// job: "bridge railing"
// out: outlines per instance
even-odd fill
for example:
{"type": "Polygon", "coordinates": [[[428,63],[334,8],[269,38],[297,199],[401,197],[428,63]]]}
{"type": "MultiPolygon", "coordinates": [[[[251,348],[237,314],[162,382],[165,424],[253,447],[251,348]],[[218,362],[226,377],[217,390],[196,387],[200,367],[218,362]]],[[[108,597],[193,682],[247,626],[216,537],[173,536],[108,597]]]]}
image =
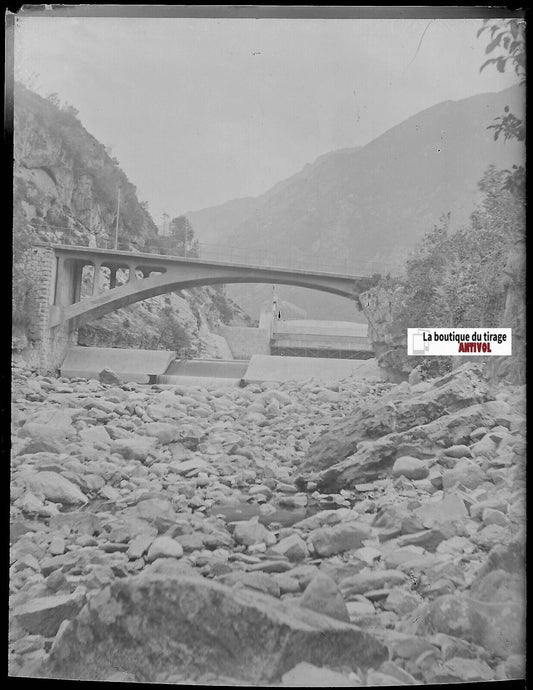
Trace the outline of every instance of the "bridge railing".
{"type": "Polygon", "coordinates": [[[348,255],[342,258],[322,257],[293,248],[286,251],[273,251],[269,245],[246,247],[235,245],[195,242],[193,248],[164,246],[165,242],[169,243],[169,238],[162,238],[162,243],[154,242],[134,244],[130,241],[119,238],[117,245],[109,237],[99,237],[94,244],[89,241],[86,234],[77,233],[67,228],[61,233],[56,233],[53,243],[77,246],[94,246],[105,249],[147,253],[188,258],[193,258],[247,265],[295,269],[351,275],[396,274],[401,270],[398,263],[379,261],[381,260],[369,261],[359,260],[348,255]]]}

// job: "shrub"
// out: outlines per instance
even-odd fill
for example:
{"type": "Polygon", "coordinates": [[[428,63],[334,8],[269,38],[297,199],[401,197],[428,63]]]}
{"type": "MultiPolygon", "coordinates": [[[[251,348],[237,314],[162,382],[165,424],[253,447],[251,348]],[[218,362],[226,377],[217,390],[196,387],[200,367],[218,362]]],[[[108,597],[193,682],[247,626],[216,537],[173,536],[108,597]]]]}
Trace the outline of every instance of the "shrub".
{"type": "Polygon", "coordinates": [[[12,318],[13,326],[23,327],[29,333],[33,325],[32,319],[36,309],[37,286],[33,278],[30,268],[30,248],[34,238],[33,234],[22,218],[20,213],[15,212],[13,228],[13,250],[12,273],[12,318]]]}
{"type": "Polygon", "coordinates": [[[177,319],[172,311],[170,307],[165,307],[159,317],[160,343],[163,347],[167,347],[175,350],[180,354],[185,355],[189,355],[193,349],[191,339],[187,331],[177,319]]]}

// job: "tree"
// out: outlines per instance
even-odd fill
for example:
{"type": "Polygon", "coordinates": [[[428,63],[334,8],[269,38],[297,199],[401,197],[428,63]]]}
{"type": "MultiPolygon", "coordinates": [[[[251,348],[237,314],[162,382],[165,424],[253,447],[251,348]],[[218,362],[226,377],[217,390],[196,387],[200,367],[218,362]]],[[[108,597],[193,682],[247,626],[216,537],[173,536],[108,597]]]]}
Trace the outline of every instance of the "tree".
{"type": "Polygon", "coordinates": [[[60,99],[56,91],[47,95],[46,98],[51,104],[58,108],[60,108],[60,99]]]}
{"type": "MultiPolygon", "coordinates": [[[[512,244],[508,245],[503,267],[503,282],[505,289],[505,308],[500,323],[504,327],[511,327],[513,331],[513,357],[503,364],[504,374],[516,382],[523,382],[525,374],[526,347],[525,326],[525,263],[524,220],[523,218],[512,244]]],[[[490,33],[490,41],[485,50],[486,54],[499,50],[499,55],[487,59],[481,67],[480,71],[490,64],[495,65],[499,72],[503,72],[510,66],[520,78],[520,84],[525,85],[525,22],[521,20],[486,20],[478,33],[478,37],[485,32],[490,33]]],[[[525,142],[526,132],[524,120],[518,117],[506,105],[503,115],[495,119],[495,123],[488,128],[494,129],[494,140],[503,134],[504,140],[514,139],[521,142],[525,142]]],[[[513,165],[511,170],[502,171],[504,188],[522,202],[522,207],[525,200],[525,167],[521,165],[513,165]]],[[[492,214],[502,216],[502,209],[492,207],[492,214]]],[[[493,377],[498,377],[497,366],[493,377]]]]}
{"type": "Polygon", "coordinates": [[[38,287],[30,270],[29,271],[31,245],[35,238],[29,225],[26,221],[20,207],[14,210],[13,226],[12,263],[12,326],[19,326],[29,329],[32,325],[32,315],[35,309],[38,287]]]}
{"type": "MultiPolygon", "coordinates": [[[[484,51],[487,55],[497,50],[500,54],[489,58],[481,65],[480,72],[489,65],[495,65],[498,71],[503,73],[509,65],[520,78],[520,84],[525,85],[525,67],[526,63],[525,46],[525,21],[516,19],[506,20],[486,19],[477,33],[478,38],[484,33],[490,35],[490,40],[484,51]]],[[[525,141],[526,133],[525,121],[510,111],[509,106],[505,106],[503,115],[496,118],[493,124],[487,128],[494,130],[494,139],[498,140],[501,135],[506,140],[515,139],[521,142],[525,141]]],[[[504,187],[519,197],[525,196],[525,166],[512,165],[512,170],[505,170],[504,187]]]]}
{"type": "Polygon", "coordinates": [[[76,107],[69,103],[66,102],[61,105],[61,111],[77,119],[79,114],[79,110],[76,107]]]}
{"type": "Polygon", "coordinates": [[[477,38],[485,32],[490,33],[490,41],[484,53],[488,54],[497,49],[501,51],[500,55],[487,59],[480,68],[481,72],[488,64],[495,64],[498,70],[503,73],[510,62],[516,73],[521,79],[521,83],[525,83],[525,21],[520,19],[501,19],[486,19],[477,33],[477,38]]]}
{"type": "Polygon", "coordinates": [[[169,234],[170,220],[170,216],[165,212],[163,212],[161,218],[159,226],[159,230],[158,234],[161,236],[165,236],[169,234]]]}
{"type": "Polygon", "coordinates": [[[175,248],[181,254],[196,257],[198,256],[198,243],[194,236],[194,230],[188,219],[183,215],[173,219],[170,223],[169,228],[169,233],[175,248]]]}

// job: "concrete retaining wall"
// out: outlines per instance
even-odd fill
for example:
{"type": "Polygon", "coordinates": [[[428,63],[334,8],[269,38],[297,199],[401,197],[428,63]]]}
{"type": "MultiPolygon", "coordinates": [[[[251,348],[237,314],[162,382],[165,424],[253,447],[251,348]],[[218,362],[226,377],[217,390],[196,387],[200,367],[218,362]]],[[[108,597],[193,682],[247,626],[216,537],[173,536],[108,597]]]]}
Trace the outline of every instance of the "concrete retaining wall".
{"type": "Polygon", "coordinates": [[[366,338],[368,334],[368,324],[362,323],[339,321],[327,321],[292,319],[287,320],[277,321],[274,324],[274,333],[295,335],[297,334],[308,335],[327,336],[332,338],[335,336],[343,337],[366,338]]]}
{"type": "Polygon", "coordinates": [[[220,326],[218,330],[218,334],[224,337],[228,344],[234,359],[249,360],[253,355],[258,354],[268,355],[270,351],[269,333],[267,329],[259,328],[224,326],[220,326]]]}
{"type": "Polygon", "coordinates": [[[61,375],[66,377],[97,378],[100,372],[105,368],[113,370],[122,381],[148,383],[151,378],[165,373],[176,356],[175,352],[163,350],[152,350],[88,347],[76,346],[70,347],[61,368],[61,375]]]}
{"type": "Polygon", "coordinates": [[[381,380],[383,376],[375,359],[361,360],[325,358],[313,358],[282,356],[273,356],[255,355],[251,359],[247,370],[243,378],[245,383],[253,383],[267,381],[302,381],[313,379],[326,383],[338,381],[351,376],[357,379],[374,380],[381,380]]]}

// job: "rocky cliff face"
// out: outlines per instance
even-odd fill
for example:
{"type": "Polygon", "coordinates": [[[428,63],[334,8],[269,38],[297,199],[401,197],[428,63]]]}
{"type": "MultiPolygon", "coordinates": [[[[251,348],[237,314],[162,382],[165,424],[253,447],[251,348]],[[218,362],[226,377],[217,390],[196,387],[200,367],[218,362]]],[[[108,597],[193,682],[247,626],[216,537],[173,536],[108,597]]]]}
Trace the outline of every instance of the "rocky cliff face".
{"type": "Polygon", "coordinates": [[[392,381],[405,379],[414,366],[412,359],[407,357],[407,345],[406,330],[394,320],[395,307],[401,303],[401,288],[387,288],[380,285],[366,292],[361,294],[359,300],[364,314],[368,321],[368,336],[372,343],[378,363],[392,381]]]}
{"type": "Polygon", "coordinates": [[[57,103],[41,97],[18,84],[15,89],[14,132],[14,174],[15,210],[23,212],[18,222],[25,221],[40,239],[51,241],[69,241],[75,244],[87,244],[91,235],[96,238],[98,246],[106,247],[113,237],[117,194],[120,185],[121,191],[120,237],[124,248],[141,247],[148,239],[156,237],[157,229],[149,214],[138,201],[135,188],[120,168],[117,161],[109,156],[104,146],[85,130],[72,107],[59,107],[57,103]]]}
{"type": "MultiPolygon", "coordinates": [[[[43,241],[103,247],[114,246],[117,194],[120,186],[121,200],[119,226],[119,249],[140,250],[157,240],[157,228],[144,205],[139,202],[135,188],[103,145],[88,133],[77,118],[75,109],[41,97],[20,85],[16,85],[14,119],[14,245],[43,241]]],[[[225,318],[234,311],[218,288],[198,288],[179,295],[174,294],[153,298],[110,314],[80,329],[78,342],[85,345],[177,349],[193,356],[221,357],[228,355],[221,338],[210,331],[220,323],[222,317],[219,307],[224,308],[225,318]]],[[[25,338],[18,327],[16,341],[23,347],[25,338]]]]}

